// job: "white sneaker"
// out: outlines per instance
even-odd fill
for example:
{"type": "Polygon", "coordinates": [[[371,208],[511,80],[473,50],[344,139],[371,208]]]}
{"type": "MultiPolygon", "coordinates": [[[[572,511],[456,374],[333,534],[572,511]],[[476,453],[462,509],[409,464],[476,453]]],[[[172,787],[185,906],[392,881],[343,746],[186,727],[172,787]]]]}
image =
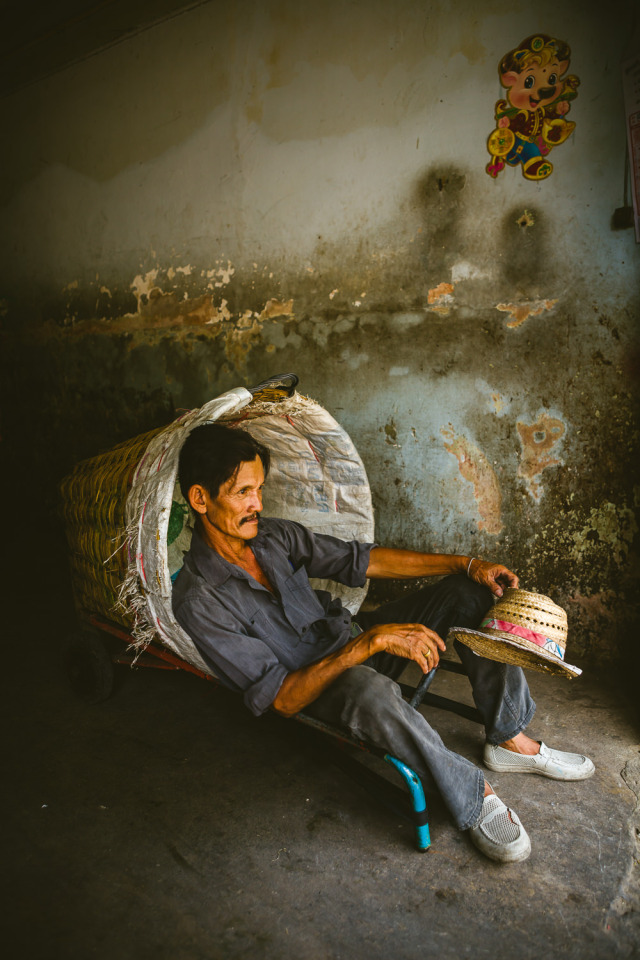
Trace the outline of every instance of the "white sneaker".
{"type": "Polygon", "coordinates": [[[487,743],[484,749],[484,765],[495,772],[513,772],[538,774],[555,780],[570,781],[586,779],[593,775],[595,768],[593,762],[585,756],[551,749],[541,742],[539,753],[533,756],[518,754],[505,748],[487,743]]]}
{"type": "Polygon", "coordinates": [[[492,860],[503,862],[514,862],[526,859],[531,851],[530,840],[516,813],[507,807],[494,793],[484,798],[480,817],[476,825],[469,830],[472,841],[480,851],[492,860]]]}

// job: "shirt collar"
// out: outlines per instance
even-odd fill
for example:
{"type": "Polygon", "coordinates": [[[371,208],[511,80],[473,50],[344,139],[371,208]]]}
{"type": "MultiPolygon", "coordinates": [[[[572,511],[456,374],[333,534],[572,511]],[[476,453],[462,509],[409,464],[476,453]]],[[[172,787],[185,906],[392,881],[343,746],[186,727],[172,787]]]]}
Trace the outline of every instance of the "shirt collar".
{"type": "MultiPolygon", "coordinates": [[[[240,567],[227,561],[211,547],[207,544],[196,526],[193,532],[190,547],[190,554],[199,572],[208,583],[214,587],[219,587],[223,584],[232,576],[247,580],[251,583],[255,582],[251,576],[240,567]]],[[[252,542],[255,543],[260,537],[260,532],[252,542]]]]}

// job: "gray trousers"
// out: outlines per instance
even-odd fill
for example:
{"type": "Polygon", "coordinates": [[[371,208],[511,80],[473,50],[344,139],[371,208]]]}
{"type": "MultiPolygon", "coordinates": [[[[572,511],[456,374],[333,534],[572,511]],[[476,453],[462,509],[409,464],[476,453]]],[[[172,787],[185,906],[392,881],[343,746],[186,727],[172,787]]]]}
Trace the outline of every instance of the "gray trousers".
{"type": "MultiPolygon", "coordinates": [[[[413,768],[427,786],[435,784],[459,829],[464,830],[474,825],[480,816],[484,792],[484,773],[471,762],[446,748],[439,735],[420,713],[403,700],[397,680],[407,664],[406,659],[383,653],[374,656],[364,664],[347,669],[304,712],[330,724],[344,728],[354,736],[374,743],[413,768]]],[[[476,627],[492,604],[491,592],[463,576],[451,576],[397,601],[383,605],[374,611],[357,615],[358,622],[364,630],[377,623],[420,623],[434,630],[445,640],[450,626],[476,627]]],[[[525,729],[533,716],[535,707],[521,668],[484,659],[456,640],[455,647],[471,683],[474,701],[483,718],[487,742],[501,744],[525,729]]]]}

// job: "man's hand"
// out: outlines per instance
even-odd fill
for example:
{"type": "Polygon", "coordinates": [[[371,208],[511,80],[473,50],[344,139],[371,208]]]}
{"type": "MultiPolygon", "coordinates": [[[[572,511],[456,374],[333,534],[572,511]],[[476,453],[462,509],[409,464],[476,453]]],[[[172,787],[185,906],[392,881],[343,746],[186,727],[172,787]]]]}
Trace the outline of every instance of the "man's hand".
{"type": "Polygon", "coordinates": [[[358,637],[361,641],[369,643],[371,654],[386,652],[415,661],[425,674],[438,666],[440,651],[445,651],[446,647],[444,642],[436,632],[420,624],[381,624],[375,625],[358,637]]]}
{"type": "Polygon", "coordinates": [[[480,584],[489,588],[495,597],[501,597],[505,588],[510,587],[519,587],[518,577],[504,566],[500,564],[474,558],[470,563],[468,574],[470,578],[480,584]]]}
{"type": "Polygon", "coordinates": [[[342,648],[314,663],[287,674],[273,702],[273,709],[285,716],[293,716],[314,700],[336,679],[347,669],[365,662],[373,654],[384,651],[415,661],[426,674],[439,664],[439,651],[445,651],[445,643],[436,633],[420,624],[379,624],[357,635],[342,648]]]}

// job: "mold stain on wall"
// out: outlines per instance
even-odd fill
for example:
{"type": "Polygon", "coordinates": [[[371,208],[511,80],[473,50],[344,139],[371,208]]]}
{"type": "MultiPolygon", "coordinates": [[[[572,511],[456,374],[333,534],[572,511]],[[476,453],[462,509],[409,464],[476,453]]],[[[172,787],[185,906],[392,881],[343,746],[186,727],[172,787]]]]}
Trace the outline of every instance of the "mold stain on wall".
{"type": "Polygon", "coordinates": [[[464,479],[473,484],[475,498],[481,519],[478,524],[478,529],[494,535],[500,534],[503,529],[501,514],[502,494],[496,474],[486,457],[469,439],[456,433],[452,425],[441,428],[445,449],[457,458],[460,472],[464,479]]]}
{"type": "Polygon", "coordinates": [[[575,561],[583,561],[596,550],[605,549],[615,564],[623,564],[627,559],[632,542],[639,529],[633,510],[625,506],[617,506],[611,502],[606,502],[597,507],[591,508],[589,516],[581,529],[573,531],[571,538],[573,542],[570,558],[575,561]]]}
{"type": "Polygon", "coordinates": [[[608,500],[595,507],[572,506],[576,499],[571,493],[567,506],[542,525],[534,536],[535,552],[543,561],[539,571],[558,596],[558,601],[568,609],[573,648],[577,656],[586,656],[595,661],[601,662],[615,658],[618,647],[630,648],[636,635],[639,608],[632,567],[629,563],[638,531],[638,525],[634,510],[626,503],[616,504],[608,500]]]}
{"type": "Polygon", "coordinates": [[[534,500],[539,501],[542,495],[542,489],[539,477],[546,468],[563,463],[560,459],[551,455],[551,451],[563,436],[565,432],[565,426],[562,421],[543,413],[536,422],[529,424],[520,421],[516,424],[521,443],[522,451],[521,460],[516,475],[524,480],[528,492],[534,500]]]}

